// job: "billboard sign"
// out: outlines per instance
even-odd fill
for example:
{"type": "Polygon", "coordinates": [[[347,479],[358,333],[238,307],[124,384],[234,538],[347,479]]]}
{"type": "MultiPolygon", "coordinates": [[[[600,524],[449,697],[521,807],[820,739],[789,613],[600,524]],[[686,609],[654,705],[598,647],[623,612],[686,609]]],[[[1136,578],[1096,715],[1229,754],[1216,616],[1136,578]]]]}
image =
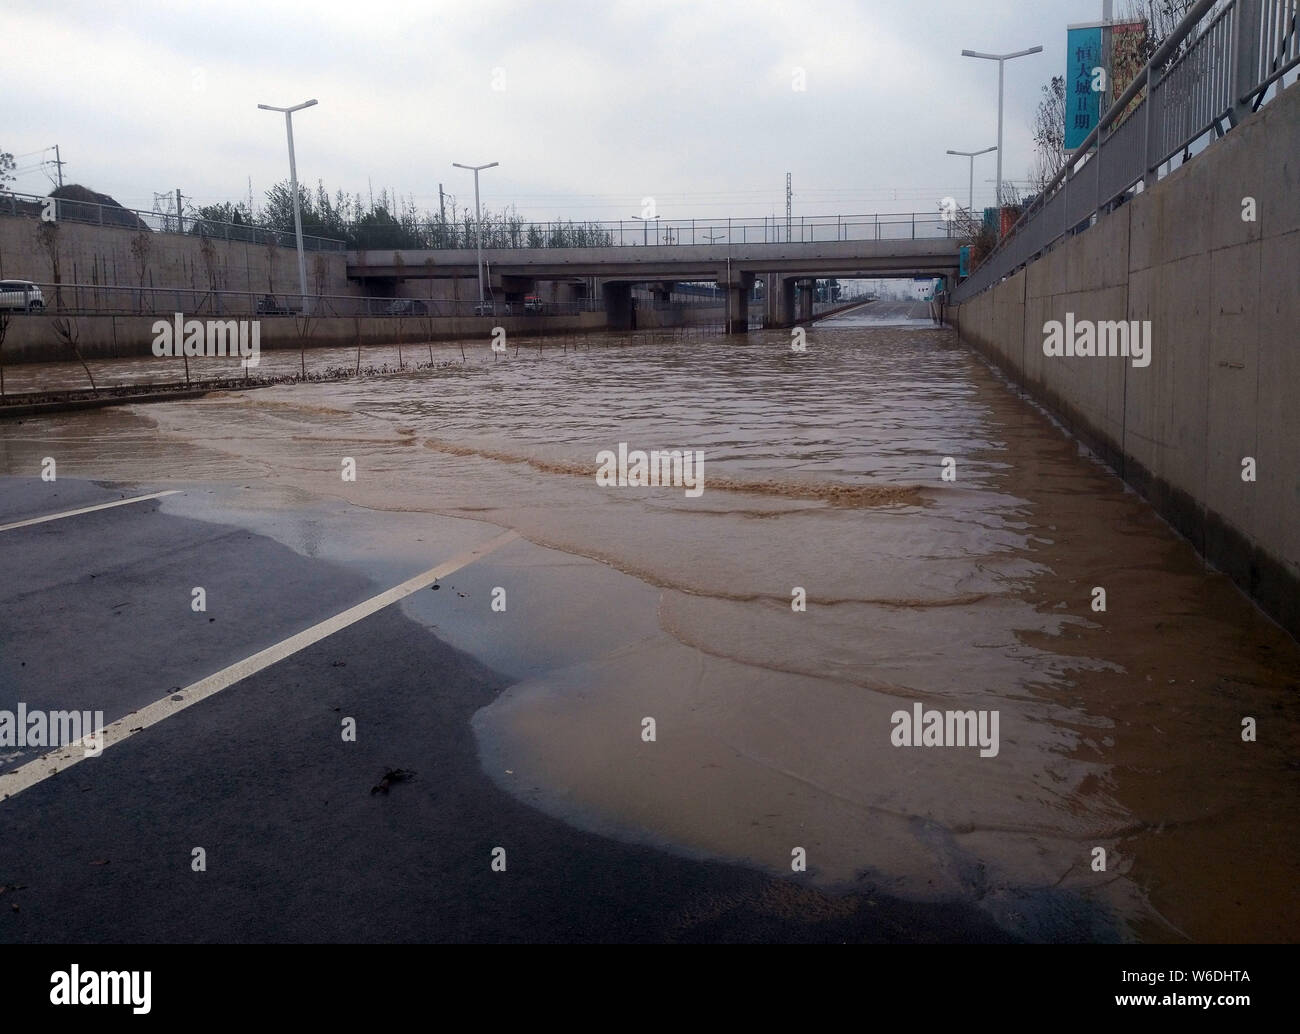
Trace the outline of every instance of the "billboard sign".
{"type": "MultiPolygon", "coordinates": [[[[1065,79],[1065,118],[1063,147],[1066,152],[1076,151],[1095,127],[1111,102],[1125,91],[1144,66],[1143,53],[1147,32],[1146,21],[1094,23],[1069,26],[1067,30],[1067,65],[1065,79]]],[[[1136,97],[1121,115],[1111,123],[1108,131],[1113,131],[1141,102],[1136,97]]]]}
{"type": "MultiPolygon", "coordinates": [[[[1147,26],[1144,20],[1130,23],[1116,23],[1110,27],[1111,77],[1109,98],[1113,101],[1119,98],[1146,65],[1142,56],[1147,36],[1147,26]]],[[[1141,102],[1141,96],[1135,98],[1108,128],[1108,132],[1115,128],[1126,119],[1141,102]]]]}
{"type": "Polygon", "coordinates": [[[1101,100],[1104,91],[1095,88],[1098,79],[1097,70],[1104,70],[1102,29],[1100,25],[1071,26],[1067,30],[1067,69],[1065,77],[1065,109],[1064,148],[1067,152],[1077,150],[1096,126],[1101,116],[1101,100]]]}

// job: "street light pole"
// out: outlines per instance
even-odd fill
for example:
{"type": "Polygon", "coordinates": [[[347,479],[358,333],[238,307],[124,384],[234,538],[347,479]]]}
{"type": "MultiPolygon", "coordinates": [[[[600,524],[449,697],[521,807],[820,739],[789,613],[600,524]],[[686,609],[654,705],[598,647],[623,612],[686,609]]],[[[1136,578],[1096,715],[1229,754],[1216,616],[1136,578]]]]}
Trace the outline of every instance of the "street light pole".
{"type": "Polygon", "coordinates": [[[317,99],[311,99],[300,104],[286,108],[258,104],[258,109],[283,112],[285,116],[290,168],[291,187],[293,199],[296,241],[301,293],[300,300],[304,315],[310,312],[307,299],[307,283],[299,198],[296,174],[296,165],[292,126],[292,113],[317,104],[317,99]]]}
{"type": "Polygon", "coordinates": [[[651,218],[634,214],[632,218],[643,222],[643,246],[648,246],[648,224],[651,218]]]}
{"type": "Polygon", "coordinates": [[[470,170],[474,173],[477,237],[477,256],[476,263],[478,278],[479,304],[479,314],[482,314],[482,308],[485,300],[484,295],[484,286],[482,252],[482,233],[481,214],[479,194],[479,171],[498,166],[498,161],[478,166],[473,166],[456,163],[452,163],[454,167],[470,170]]]}
{"type": "Polygon", "coordinates": [[[1020,51],[1001,55],[978,52],[966,49],[961,50],[962,56],[993,60],[998,61],[999,75],[998,106],[997,171],[997,204],[1000,211],[1003,201],[1002,175],[1003,115],[1004,81],[1004,63],[1009,60],[1042,52],[1043,47],[1039,45],[1020,51]]]}
{"type": "Polygon", "coordinates": [[[997,150],[999,148],[995,145],[976,152],[966,152],[948,149],[947,153],[951,155],[964,156],[970,159],[969,193],[968,210],[973,213],[973,161],[974,157],[997,150]]]}

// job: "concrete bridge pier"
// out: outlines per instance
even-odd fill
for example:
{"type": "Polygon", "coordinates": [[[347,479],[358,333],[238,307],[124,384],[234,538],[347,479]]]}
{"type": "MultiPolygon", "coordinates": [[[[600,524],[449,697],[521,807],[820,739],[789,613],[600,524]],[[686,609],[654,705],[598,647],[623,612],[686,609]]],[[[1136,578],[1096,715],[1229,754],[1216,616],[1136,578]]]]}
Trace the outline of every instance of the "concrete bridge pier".
{"type": "Polygon", "coordinates": [[[756,274],[738,270],[733,267],[730,271],[730,280],[726,271],[721,271],[717,281],[718,285],[724,288],[726,296],[725,334],[742,334],[748,332],[748,307],[749,297],[753,290],[756,274]]]}
{"type": "Polygon", "coordinates": [[[816,279],[801,279],[798,285],[798,299],[796,315],[796,322],[800,324],[811,323],[813,318],[816,287],[816,279]]]}
{"type": "Polygon", "coordinates": [[[779,325],[784,328],[791,328],[798,322],[797,303],[797,278],[783,277],[780,281],[780,294],[778,311],[779,325]]]}
{"type": "Polygon", "coordinates": [[[766,274],[764,321],[765,328],[789,328],[794,326],[796,321],[795,304],[796,296],[795,287],[797,278],[789,277],[778,274],[766,274]]]}

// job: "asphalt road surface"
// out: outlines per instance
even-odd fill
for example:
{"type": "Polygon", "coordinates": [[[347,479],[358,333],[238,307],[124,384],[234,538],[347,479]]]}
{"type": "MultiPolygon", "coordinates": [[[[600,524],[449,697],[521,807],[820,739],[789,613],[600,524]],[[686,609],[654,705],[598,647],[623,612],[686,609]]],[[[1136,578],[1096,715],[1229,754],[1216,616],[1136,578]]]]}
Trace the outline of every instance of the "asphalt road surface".
{"type": "MultiPolygon", "coordinates": [[[[166,488],[7,478],[0,489],[0,709],[100,709],[125,738],[70,766],[41,748],[0,748],[0,942],[841,941],[1000,941],[1008,936],[968,905],[907,903],[872,891],[840,896],[736,866],[698,861],[582,833],[519,802],[495,786],[481,768],[469,719],[509,682],[389,605],[321,634],[320,639],[185,707],[196,683],[376,596],[385,588],[330,562],[313,559],[236,525],[164,515],[156,498],[11,528],[23,521],[159,491],[166,488]],[[211,600],[241,601],[200,613],[182,605],[198,583],[211,600]],[[340,729],[344,717],[357,719],[357,741],[344,742],[340,729]],[[506,850],[506,871],[491,868],[496,847],[506,850]],[[388,771],[411,773],[376,791],[388,771]],[[179,695],[178,710],[159,716],[158,708],[179,695]],[[195,871],[195,848],[203,848],[204,870],[195,871]]],[[[464,552],[450,545],[435,563],[464,552]]]]}

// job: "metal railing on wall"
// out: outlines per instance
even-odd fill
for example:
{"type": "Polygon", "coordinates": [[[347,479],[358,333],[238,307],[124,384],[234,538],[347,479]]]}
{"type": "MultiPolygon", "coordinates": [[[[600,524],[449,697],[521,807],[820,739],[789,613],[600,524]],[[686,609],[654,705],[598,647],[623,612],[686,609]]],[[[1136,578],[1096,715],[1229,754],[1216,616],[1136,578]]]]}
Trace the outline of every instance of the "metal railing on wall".
{"type": "Polygon", "coordinates": [[[1028,207],[1000,243],[953,293],[953,302],[961,303],[1001,281],[1064,237],[1091,224],[1137,191],[1154,185],[1161,165],[1183,151],[1210,131],[1222,136],[1263,103],[1268,90],[1300,62],[1299,0],[1199,0],[1076,151],[1028,207]],[[1205,22],[1189,46],[1179,48],[1205,22]]]}
{"type": "MultiPolygon", "coordinates": [[[[296,236],[294,232],[279,231],[255,225],[222,222],[196,216],[153,212],[66,198],[55,198],[36,195],[0,192],[0,215],[23,216],[60,223],[65,222],[162,233],[174,233],[199,237],[296,249],[296,236]]],[[[314,236],[303,235],[304,251],[346,251],[346,241],[314,236]]]]}

